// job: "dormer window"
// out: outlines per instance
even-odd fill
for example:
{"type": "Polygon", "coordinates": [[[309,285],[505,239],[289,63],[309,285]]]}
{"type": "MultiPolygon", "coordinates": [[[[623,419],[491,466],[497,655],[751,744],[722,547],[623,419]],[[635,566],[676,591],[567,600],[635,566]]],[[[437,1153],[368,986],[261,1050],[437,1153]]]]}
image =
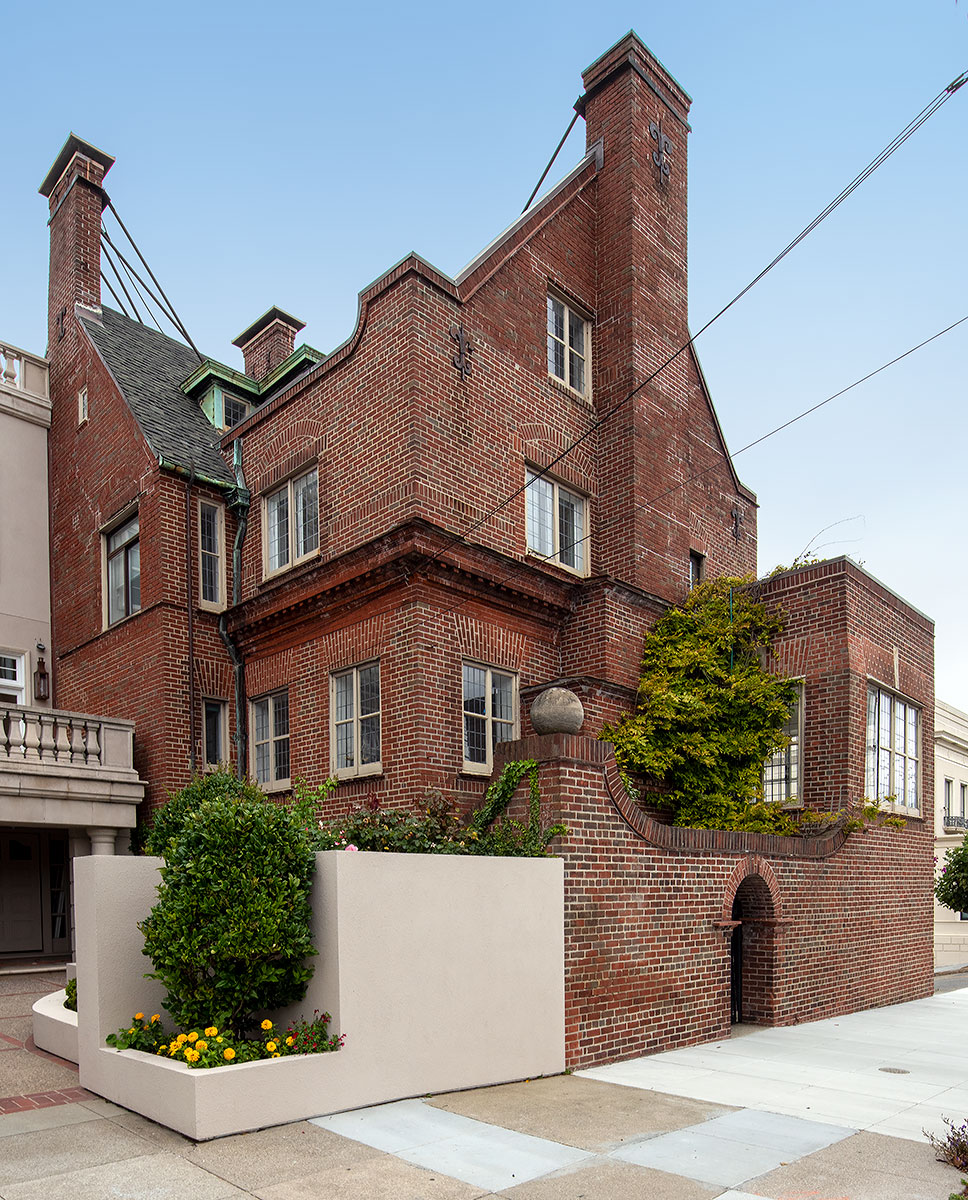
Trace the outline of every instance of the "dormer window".
{"type": "Polygon", "coordinates": [[[228,394],[223,392],[223,428],[230,429],[242,422],[252,411],[252,406],[244,401],[228,394]]]}

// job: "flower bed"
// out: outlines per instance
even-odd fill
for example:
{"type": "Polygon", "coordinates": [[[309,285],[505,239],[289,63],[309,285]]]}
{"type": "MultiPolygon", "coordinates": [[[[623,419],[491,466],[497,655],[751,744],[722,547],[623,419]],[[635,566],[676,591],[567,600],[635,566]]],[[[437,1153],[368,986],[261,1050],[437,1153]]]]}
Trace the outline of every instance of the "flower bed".
{"type": "Polygon", "coordinates": [[[199,1140],[400,1098],[560,1072],[564,1068],[563,865],[560,860],[328,852],[319,854],[313,889],[313,940],[319,952],[305,1001],[270,1016],[280,1029],[316,1008],[333,1013],[333,1027],[347,1038],[339,1053],[290,1055],[200,1071],[165,1055],[107,1048],[104,1038],[130,1023],[133,1011],[163,1014],[161,984],[143,977],[150,967],[137,926],[154,904],[160,859],[92,857],[76,860],[80,1083],[90,1090],[199,1140]]]}

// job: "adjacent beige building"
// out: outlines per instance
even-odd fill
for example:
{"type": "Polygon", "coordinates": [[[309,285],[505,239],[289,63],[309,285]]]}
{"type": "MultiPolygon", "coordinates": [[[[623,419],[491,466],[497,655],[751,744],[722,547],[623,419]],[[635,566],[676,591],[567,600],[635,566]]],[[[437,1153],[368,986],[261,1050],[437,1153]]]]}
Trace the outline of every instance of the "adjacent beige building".
{"type": "MultiPolygon", "coordinates": [[[[948,850],[962,842],[968,830],[968,714],[937,700],[935,718],[935,826],[937,866],[940,871],[948,850]]],[[[935,967],[968,964],[968,913],[957,913],[936,903],[935,908],[935,967]]]]}
{"type": "Polygon", "coordinates": [[[144,789],[132,764],[133,726],[128,722],[50,709],[51,624],[50,619],[48,492],[48,434],[51,413],[46,359],[0,342],[0,637],[0,959],[68,957],[72,948],[71,862],[77,854],[110,853],[126,848],[144,789]]]}

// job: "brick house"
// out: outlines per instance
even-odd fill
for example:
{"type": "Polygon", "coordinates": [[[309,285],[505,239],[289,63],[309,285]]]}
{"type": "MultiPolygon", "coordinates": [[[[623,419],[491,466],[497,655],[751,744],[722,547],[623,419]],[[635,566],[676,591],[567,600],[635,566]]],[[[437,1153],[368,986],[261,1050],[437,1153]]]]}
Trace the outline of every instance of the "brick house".
{"type": "Polygon", "coordinates": [[[242,373],[101,305],[98,231],[112,158],[72,135],[40,188],[50,202],[51,548],[55,700],[65,707],[114,713],[136,722],[136,764],[155,804],[204,764],[230,759],[273,793],[339,775],[332,811],[368,800],[410,805],[434,788],[466,807],[477,803],[501,758],[528,752],[540,760],[548,806],[567,819],[569,1061],[587,1063],[722,1034],[730,1021],[730,961],[748,1019],[783,1022],[923,994],[930,984],[930,874],[931,762],[916,755],[934,704],[931,624],[846,559],[790,573],[763,584],[792,613],[779,665],[805,682],[790,751],[767,769],[773,792],[819,808],[864,793],[868,760],[879,795],[900,768],[908,833],[797,842],[664,828],[623,795],[608,748],[591,735],[632,701],[644,629],[700,575],[752,574],[756,559],[756,500],[734,472],[695,353],[675,353],[687,340],[686,161],[689,97],[632,33],[587,68],[580,103],[589,146],[581,163],[452,279],[411,254],[362,292],[353,334],[329,355],[295,343],[302,322],[274,306],[238,336],[242,373]],[[576,690],[586,709],[585,733],[533,737],[528,700],[553,683],[576,690]],[[861,941],[885,957],[858,973],[861,941]],[[897,749],[887,735],[896,719],[912,740],[897,749]]]}

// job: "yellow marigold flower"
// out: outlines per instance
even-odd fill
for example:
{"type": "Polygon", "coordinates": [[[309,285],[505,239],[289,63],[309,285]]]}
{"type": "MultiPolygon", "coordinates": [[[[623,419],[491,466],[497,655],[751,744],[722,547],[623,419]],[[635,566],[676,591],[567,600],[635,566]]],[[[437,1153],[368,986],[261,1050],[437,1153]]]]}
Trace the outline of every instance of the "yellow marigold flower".
{"type": "Polygon", "coordinates": [[[224,1038],[220,1035],[215,1038],[218,1043],[222,1043],[223,1039],[224,1038]]]}
{"type": "Polygon", "coordinates": [[[191,1043],[194,1043],[198,1038],[198,1032],[193,1031],[188,1034],[187,1040],[191,1043]]]}
{"type": "Polygon", "coordinates": [[[159,1055],[167,1051],[168,1048],[167,1045],[162,1045],[158,1047],[156,1053],[159,1055]]]}
{"type": "Polygon", "coordinates": [[[204,1039],[199,1039],[195,1044],[196,1051],[204,1052],[208,1048],[208,1044],[204,1039]]]}
{"type": "Polygon", "coordinates": [[[144,1013],[139,1012],[134,1015],[134,1019],[137,1021],[141,1021],[144,1020],[144,1013]]]}
{"type": "Polygon", "coordinates": [[[151,1023],[155,1023],[160,1022],[160,1014],[156,1014],[158,1013],[152,1015],[150,1019],[151,1023]]]}
{"type": "Polygon", "coordinates": [[[274,1053],[273,1052],[272,1057],[279,1057],[281,1056],[279,1052],[278,1051],[274,1053]]]}
{"type": "Polygon", "coordinates": [[[266,1043],[266,1050],[271,1053],[277,1050],[277,1045],[274,1041],[270,1041],[266,1043]]]}
{"type": "Polygon", "coordinates": [[[129,1034],[133,1034],[135,1031],[134,1027],[132,1027],[128,1029],[129,1034]]]}
{"type": "Polygon", "coordinates": [[[261,1024],[261,1028],[265,1031],[271,1030],[273,1026],[271,1020],[265,1019],[261,1024]]]}
{"type": "Polygon", "coordinates": [[[181,1044],[185,1043],[189,1039],[185,1033],[180,1033],[177,1038],[178,1043],[181,1044]]]}
{"type": "Polygon", "coordinates": [[[235,1050],[231,1047],[226,1047],[223,1051],[223,1057],[227,1060],[232,1060],[235,1056],[235,1050]]]}
{"type": "Polygon", "coordinates": [[[204,1032],[205,1037],[215,1037],[218,1033],[218,1029],[214,1026],[210,1026],[205,1029],[204,1032]]]}
{"type": "Polygon", "coordinates": [[[291,1047],[294,1043],[294,1039],[291,1035],[286,1038],[286,1044],[291,1047]]]}

